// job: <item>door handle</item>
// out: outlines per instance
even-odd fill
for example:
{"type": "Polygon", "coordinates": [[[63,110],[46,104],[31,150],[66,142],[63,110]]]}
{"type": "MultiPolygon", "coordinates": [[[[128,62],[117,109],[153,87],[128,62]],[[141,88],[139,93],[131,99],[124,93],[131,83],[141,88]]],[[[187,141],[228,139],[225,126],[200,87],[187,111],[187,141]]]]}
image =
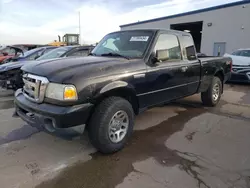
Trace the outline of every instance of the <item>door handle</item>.
{"type": "Polygon", "coordinates": [[[185,67],[181,67],[181,71],[184,72],[186,72],[188,68],[188,66],[183,66],[185,67]]]}

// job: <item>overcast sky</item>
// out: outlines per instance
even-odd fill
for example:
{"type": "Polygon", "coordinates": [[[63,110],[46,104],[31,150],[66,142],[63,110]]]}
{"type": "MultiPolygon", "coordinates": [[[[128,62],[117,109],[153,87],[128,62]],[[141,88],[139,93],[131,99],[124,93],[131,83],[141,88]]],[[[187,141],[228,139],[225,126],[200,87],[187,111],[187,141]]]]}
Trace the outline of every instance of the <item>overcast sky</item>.
{"type": "Polygon", "coordinates": [[[79,26],[78,12],[81,11],[81,27],[82,43],[96,43],[107,33],[120,29],[119,25],[170,15],[176,14],[232,2],[237,0],[167,0],[82,0],[4,0],[0,0],[0,44],[34,43],[41,44],[45,44],[57,39],[57,35],[62,35],[65,33],[78,33],[78,24],[79,26]]]}

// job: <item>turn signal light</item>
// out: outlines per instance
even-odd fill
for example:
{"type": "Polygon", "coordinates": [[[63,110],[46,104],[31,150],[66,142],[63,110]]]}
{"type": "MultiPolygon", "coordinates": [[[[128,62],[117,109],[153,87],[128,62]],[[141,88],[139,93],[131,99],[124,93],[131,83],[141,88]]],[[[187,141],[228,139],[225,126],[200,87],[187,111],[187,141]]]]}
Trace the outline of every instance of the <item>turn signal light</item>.
{"type": "Polygon", "coordinates": [[[77,98],[77,92],[75,87],[71,86],[66,86],[64,89],[64,100],[77,100],[78,96],[77,98]]]}

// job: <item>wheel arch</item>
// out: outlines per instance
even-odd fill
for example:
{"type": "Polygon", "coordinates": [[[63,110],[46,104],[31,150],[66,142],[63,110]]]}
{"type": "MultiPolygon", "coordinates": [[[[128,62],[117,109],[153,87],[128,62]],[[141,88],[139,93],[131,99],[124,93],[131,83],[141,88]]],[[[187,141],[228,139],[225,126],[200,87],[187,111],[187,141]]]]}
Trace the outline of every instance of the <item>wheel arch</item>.
{"type": "Polygon", "coordinates": [[[222,70],[218,70],[214,75],[214,77],[218,77],[221,81],[222,85],[222,94],[224,90],[224,79],[225,79],[224,75],[224,71],[222,70]]]}
{"type": "Polygon", "coordinates": [[[221,70],[217,70],[214,75],[215,76],[220,78],[223,84],[224,82],[224,71],[220,69],[221,70]]]}
{"type": "Polygon", "coordinates": [[[124,81],[115,81],[104,86],[100,91],[95,99],[95,104],[99,104],[102,100],[108,97],[114,96],[121,97],[129,101],[131,104],[133,108],[135,114],[138,114],[139,112],[139,104],[136,94],[135,88],[131,85],[124,81]]]}

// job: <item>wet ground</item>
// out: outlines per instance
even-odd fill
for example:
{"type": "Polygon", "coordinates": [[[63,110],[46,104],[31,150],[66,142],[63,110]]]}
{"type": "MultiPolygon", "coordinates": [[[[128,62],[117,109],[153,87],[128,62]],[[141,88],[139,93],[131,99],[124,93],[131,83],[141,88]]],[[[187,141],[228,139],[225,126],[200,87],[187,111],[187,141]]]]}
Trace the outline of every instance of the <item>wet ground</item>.
{"type": "MultiPolygon", "coordinates": [[[[1,187],[7,188],[16,187],[27,188],[31,187],[42,188],[111,188],[115,187],[122,188],[158,187],[179,188],[209,187],[213,188],[223,187],[250,187],[250,85],[227,85],[221,103],[215,108],[204,108],[200,101],[200,96],[196,95],[183,99],[171,104],[154,108],[145,112],[136,118],[135,131],[131,140],[123,150],[112,155],[103,155],[97,152],[89,143],[86,133],[79,137],[75,137],[70,140],[67,136],[67,140],[49,135],[27,125],[19,119],[12,118],[13,106],[11,97],[2,97],[0,101],[0,145],[0,177],[1,187]]],[[[76,136],[81,133],[84,128],[80,127],[69,134],[76,136]]],[[[65,133],[61,136],[65,138],[65,133]]]]}

